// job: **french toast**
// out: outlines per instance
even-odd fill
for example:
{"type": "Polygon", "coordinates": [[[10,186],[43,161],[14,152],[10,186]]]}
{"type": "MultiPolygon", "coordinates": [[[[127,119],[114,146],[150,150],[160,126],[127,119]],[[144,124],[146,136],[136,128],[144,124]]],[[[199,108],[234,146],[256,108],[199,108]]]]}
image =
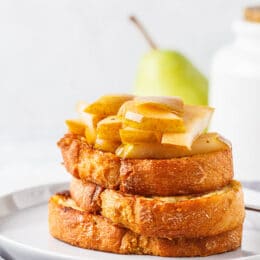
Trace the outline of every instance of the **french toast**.
{"type": "Polygon", "coordinates": [[[71,198],[75,201],[76,205],[78,206],[85,211],[91,213],[96,213],[100,212],[101,208],[101,194],[104,190],[105,189],[96,184],[90,182],[86,183],[84,183],[79,179],[75,178],[74,177],[70,183],[70,194],[71,198]]]}
{"type": "Polygon", "coordinates": [[[136,194],[147,196],[151,195],[156,196],[167,196],[185,194],[203,193],[221,188],[228,184],[233,179],[233,173],[232,152],[231,147],[226,146],[224,149],[202,154],[199,154],[177,158],[165,159],[121,159],[114,154],[109,152],[105,152],[92,148],[86,141],[84,137],[73,134],[67,134],[57,143],[61,150],[65,167],[69,173],[85,182],[93,182],[105,188],[118,189],[125,193],[136,194]]]}
{"type": "Polygon", "coordinates": [[[219,190],[201,195],[176,196],[166,197],[145,197],[127,194],[108,189],[101,190],[100,186],[90,183],[84,184],[79,180],[74,179],[71,183],[70,192],[74,202],[88,212],[96,212],[100,211],[103,216],[112,220],[112,222],[122,225],[138,234],[142,234],[147,236],[168,238],[183,237],[190,238],[210,236],[218,234],[234,228],[242,224],[244,219],[244,215],[243,196],[240,183],[234,180],[230,184],[219,190]]]}
{"type": "Polygon", "coordinates": [[[123,254],[144,254],[162,256],[204,256],[226,252],[240,247],[242,235],[242,226],[240,225],[233,229],[217,235],[208,237],[192,239],[186,238],[178,238],[170,240],[164,238],[148,237],[137,234],[125,228],[119,226],[102,216],[88,213],[79,208],[70,197],[69,192],[64,192],[51,197],[49,201],[49,229],[52,236],[62,241],[72,245],[84,248],[123,254]]]}
{"type": "Polygon", "coordinates": [[[233,179],[232,147],[230,142],[217,133],[207,132],[214,109],[213,107],[184,104],[180,97],[138,97],[131,95],[104,95],[92,103],[80,102],[77,106],[77,118],[66,120],[68,132],[59,140],[58,145],[61,151],[65,168],[73,177],[69,190],[52,196],[49,201],[49,229],[52,236],[69,244],[84,248],[123,254],[144,254],[162,256],[205,256],[237,249],[241,244],[242,230],[245,213],[241,183],[233,179]]]}

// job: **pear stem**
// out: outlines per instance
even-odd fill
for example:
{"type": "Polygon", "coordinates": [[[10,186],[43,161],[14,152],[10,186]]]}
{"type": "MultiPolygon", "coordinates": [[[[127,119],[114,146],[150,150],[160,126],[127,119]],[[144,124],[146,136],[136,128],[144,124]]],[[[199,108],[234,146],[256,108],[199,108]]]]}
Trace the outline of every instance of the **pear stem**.
{"type": "Polygon", "coordinates": [[[132,21],[139,30],[146,40],[151,48],[153,49],[157,49],[157,46],[152,39],[145,29],[144,27],[140,22],[135,16],[131,16],[129,17],[130,21],[132,21]]]}

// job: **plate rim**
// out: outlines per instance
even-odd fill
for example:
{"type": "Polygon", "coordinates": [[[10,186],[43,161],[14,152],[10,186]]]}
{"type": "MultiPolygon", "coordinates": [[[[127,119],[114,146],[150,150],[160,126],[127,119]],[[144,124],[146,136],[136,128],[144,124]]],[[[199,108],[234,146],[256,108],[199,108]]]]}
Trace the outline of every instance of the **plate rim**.
{"type": "MultiPolygon", "coordinates": [[[[18,249],[22,249],[25,251],[31,252],[35,253],[39,255],[40,254],[43,256],[58,257],[61,259],[66,259],[71,260],[72,258],[65,254],[56,253],[42,249],[29,245],[19,242],[13,239],[7,237],[0,233],[0,242],[3,242],[12,246],[16,246],[18,249]]],[[[19,189],[15,191],[11,192],[9,192],[0,196],[0,200],[2,200],[10,196],[12,196],[21,192],[24,192],[32,190],[42,189],[46,189],[57,186],[64,186],[69,184],[69,182],[67,181],[61,181],[57,182],[53,182],[39,185],[35,185],[30,187],[19,189]]],[[[4,216],[0,216],[0,220],[7,217],[12,215],[22,210],[24,210],[35,207],[42,204],[38,203],[37,205],[29,206],[28,206],[24,208],[10,213],[4,216]]],[[[45,203],[49,201],[44,202],[45,203]]]]}

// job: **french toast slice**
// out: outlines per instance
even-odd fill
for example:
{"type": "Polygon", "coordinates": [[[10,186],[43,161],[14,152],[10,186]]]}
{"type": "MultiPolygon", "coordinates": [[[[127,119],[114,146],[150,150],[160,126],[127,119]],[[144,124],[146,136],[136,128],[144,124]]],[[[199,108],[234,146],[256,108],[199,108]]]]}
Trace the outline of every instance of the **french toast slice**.
{"type": "Polygon", "coordinates": [[[85,182],[93,182],[105,188],[116,189],[120,189],[122,192],[147,196],[151,195],[166,196],[185,194],[203,193],[221,188],[230,183],[233,177],[233,172],[232,153],[231,148],[227,146],[226,149],[184,157],[168,159],[122,159],[118,157],[113,153],[105,152],[95,149],[88,145],[84,137],[73,134],[67,134],[57,143],[61,150],[65,167],[69,173],[85,182]]]}
{"type": "Polygon", "coordinates": [[[84,183],[79,179],[73,177],[70,183],[70,194],[71,198],[75,201],[76,205],[85,211],[89,213],[99,213],[101,209],[101,194],[104,190],[105,189],[96,184],[90,182],[84,183]]]}
{"type": "Polygon", "coordinates": [[[137,234],[125,228],[120,227],[104,217],[97,215],[87,213],[77,206],[74,201],[70,198],[69,192],[64,192],[51,197],[49,201],[49,229],[52,236],[62,241],[72,245],[84,248],[123,254],[144,254],[162,256],[204,256],[221,253],[237,249],[241,245],[242,231],[242,224],[233,229],[217,235],[208,237],[191,239],[183,238],[178,238],[170,240],[164,238],[148,237],[137,234]]]}
{"type": "Polygon", "coordinates": [[[183,236],[188,238],[212,236],[235,228],[243,223],[245,213],[244,208],[242,189],[240,183],[234,180],[230,184],[219,190],[201,195],[172,196],[170,197],[146,197],[135,195],[125,194],[118,191],[107,189],[100,191],[100,186],[93,184],[84,184],[79,180],[72,180],[70,192],[74,201],[85,210],[91,212],[100,212],[105,217],[109,219],[113,222],[121,225],[131,230],[136,233],[154,237],[161,237],[170,239],[183,236]],[[86,200],[86,194],[90,195],[86,200]]]}

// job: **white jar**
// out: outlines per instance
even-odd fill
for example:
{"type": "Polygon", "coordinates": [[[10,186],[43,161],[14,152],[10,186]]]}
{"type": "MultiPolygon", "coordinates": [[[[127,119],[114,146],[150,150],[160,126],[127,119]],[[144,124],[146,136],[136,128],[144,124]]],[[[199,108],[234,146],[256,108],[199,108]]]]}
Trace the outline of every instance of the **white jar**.
{"type": "Polygon", "coordinates": [[[244,21],[236,21],[233,25],[233,30],[235,34],[235,39],[233,43],[223,48],[217,52],[213,59],[210,77],[210,104],[216,108],[212,121],[211,130],[219,132],[232,142],[233,146],[235,177],[241,180],[260,180],[260,23],[256,23],[244,21]]]}

